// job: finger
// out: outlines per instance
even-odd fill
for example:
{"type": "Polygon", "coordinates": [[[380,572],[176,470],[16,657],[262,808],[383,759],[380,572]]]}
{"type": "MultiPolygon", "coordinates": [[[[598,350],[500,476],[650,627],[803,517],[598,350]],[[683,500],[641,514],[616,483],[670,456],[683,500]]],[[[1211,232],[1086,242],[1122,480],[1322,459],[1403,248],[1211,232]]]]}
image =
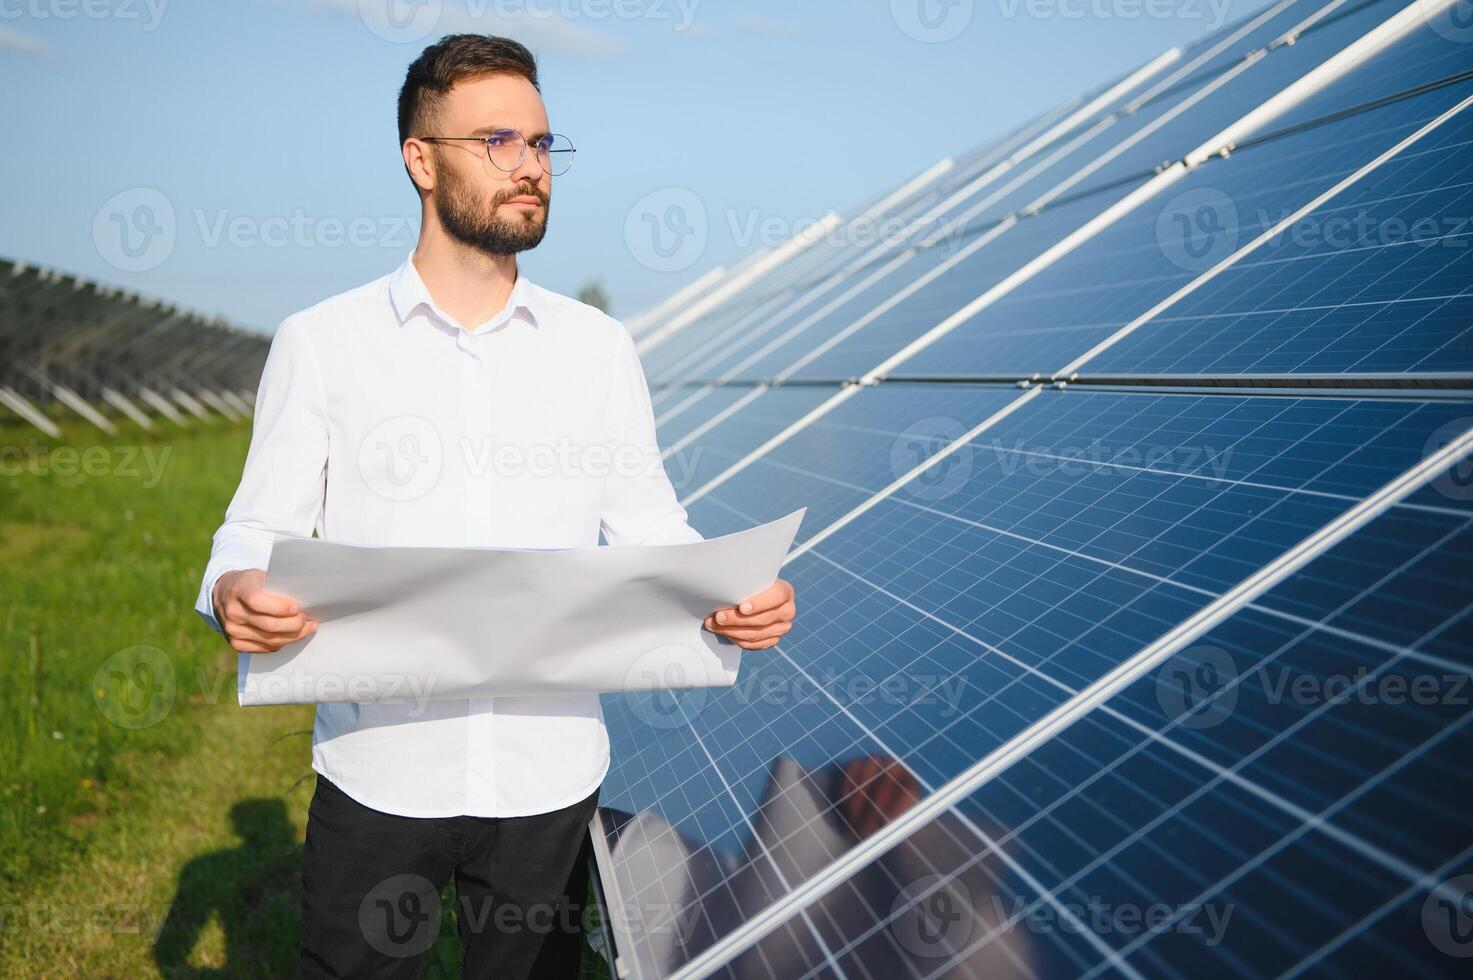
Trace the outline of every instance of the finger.
{"type": "Polygon", "coordinates": [[[304,613],[284,617],[261,614],[247,611],[240,617],[238,621],[264,634],[271,635],[296,634],[302,631],[309,621],[304,613]]]}
{"type": "Polygon", "coordinates": [[[768,626],[751,628],[731,627],[719,627],[712,631],[719,635],[734,640],[744,640],[753,641],[771,638],[779,638],[787,633],[791,628],[791,623],[784,622],[768,626]]]}
{"type": "Polygon", "coordinates": [[[776,646],[780,641],[781,637],[774,637],[770,639],[758,641],[735,641],[741,648],[749,650],[766,650],[776,646]]]}
{"type": "Polygon", "coordinates": [[[721,611],[716,614],[717,626],[756,627],[771,625],[780,621],[790,621],[795,618],[796,612],[794,603],[790,600],[774,608],[758,611],[749,615],[735,614],[729,611],[721,611]]]}
{"type": "Polygon", "coordinates": [[[301,612],[299,602],[289,597],[258,590],[241,596],[240,600],[250,611],[275,616],[292,616],[301,612]]]}
{"type": "Polygon", "coordinates": [[[784,580],[779,579],[768,587],[738,603],[737,610],[739,615],[746,616],[778,607],[794,597],[792,586],[784,580]]]}
{"type": "Polygon", "coordinates": [[[228,634],[230,641],[237,649],[241,649],[238,644],[246,643],[258,648],[241,652],[274,652],[281,647],[314,634],[318,625],[316,621],[309,621],[308,625],[299,631],[285,634],[277,633],[268,633],[248,625],[231,624],[228,634]]]}

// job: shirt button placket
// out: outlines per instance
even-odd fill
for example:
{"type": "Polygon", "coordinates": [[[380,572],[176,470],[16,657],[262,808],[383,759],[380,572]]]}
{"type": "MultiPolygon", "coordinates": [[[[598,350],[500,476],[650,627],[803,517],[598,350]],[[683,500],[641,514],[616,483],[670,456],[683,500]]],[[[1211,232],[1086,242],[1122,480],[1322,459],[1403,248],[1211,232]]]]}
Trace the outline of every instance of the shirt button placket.
{"type": "MultiPolygon", "coordinates": [[[[490,443],[490,409],[489,372],[485,357],[487,337],[461,329],[457,344],[462,352],[466,383],[462,389],[462,428],[468,443],[460,448],[467,473],[464,506],[466,544],[487,545],[490,534],[490,487],[493,477],[488,453],[495,449],[490,443]]],[[[466,746],[466,802],[468,811],[479,814],[494,813],[496,800],[493,788],[494,722],[490,699],[473,699],[467,703],[466,746]]]]}

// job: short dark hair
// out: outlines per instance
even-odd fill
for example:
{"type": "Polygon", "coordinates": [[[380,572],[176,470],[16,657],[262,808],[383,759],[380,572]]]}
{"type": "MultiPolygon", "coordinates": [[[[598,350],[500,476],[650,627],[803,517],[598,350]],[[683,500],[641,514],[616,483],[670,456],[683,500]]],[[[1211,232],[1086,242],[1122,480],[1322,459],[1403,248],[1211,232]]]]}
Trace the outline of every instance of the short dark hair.
{"type": "Polygon", "coordinates": [[[435,118],[446,95],[456,83],[465,79],[492,74],[510,74],[524,77],[539,90],[536,58],[527,47],[512,39],[493,35],[453,34],[445,37],[425,49],[409,67],[398,101],[399,146],[412,136],[425,134],[422,127],[435,118]]]}

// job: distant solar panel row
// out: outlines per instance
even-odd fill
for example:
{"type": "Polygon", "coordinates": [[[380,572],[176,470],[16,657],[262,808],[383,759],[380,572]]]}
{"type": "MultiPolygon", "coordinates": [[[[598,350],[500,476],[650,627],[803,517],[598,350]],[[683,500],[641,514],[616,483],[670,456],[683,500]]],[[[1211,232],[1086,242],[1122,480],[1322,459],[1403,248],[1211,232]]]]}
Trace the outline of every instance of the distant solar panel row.
{"type": "Polygon", "coordinates": [[[973,152],[931,182],[881,200],[912,232],[894,243],[814,245],[730,300],[645,346],[666,462],[696,527],[711,536],[808,508],[785,574],[799,591],[799,627],[771,654],[748,655],[736,687],[605,699],[615,758],[604,790],[602,875],[623,970],[635,976],[904,977],[1454,974],[1473,949],[1473,821],[1466,809],[1473,635],[1473,321],[1468,226],[1473,47],[1461,39],[1469,4],[1284,0],[1135,75],[973,152]]]}

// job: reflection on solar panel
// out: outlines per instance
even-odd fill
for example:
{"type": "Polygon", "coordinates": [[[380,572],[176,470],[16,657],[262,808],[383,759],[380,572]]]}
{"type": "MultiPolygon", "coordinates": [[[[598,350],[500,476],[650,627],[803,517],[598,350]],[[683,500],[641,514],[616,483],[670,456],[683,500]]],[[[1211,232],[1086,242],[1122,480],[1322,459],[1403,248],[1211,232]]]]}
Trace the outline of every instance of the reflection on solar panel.
{"type": "Polygon", "coordinates": [[[667,460],[695,526],[714,536],[807,506],[806,521],[783,573],[799,591],[798,626],[772,654],[749,654],[736,686],[605,699],[614,752],[596,835],[599,875],[621,976],[843,977],[1455,975],[1473,953],[1473,776],[1466,764],[1473,692],[1473,267],[1469,267],[1473,60],[1470,0],[1285,0],[970,153],[871,206],[904,230],[894,241],[815,245],[708,308],[669,309],[640,335],[667,460]]]}

